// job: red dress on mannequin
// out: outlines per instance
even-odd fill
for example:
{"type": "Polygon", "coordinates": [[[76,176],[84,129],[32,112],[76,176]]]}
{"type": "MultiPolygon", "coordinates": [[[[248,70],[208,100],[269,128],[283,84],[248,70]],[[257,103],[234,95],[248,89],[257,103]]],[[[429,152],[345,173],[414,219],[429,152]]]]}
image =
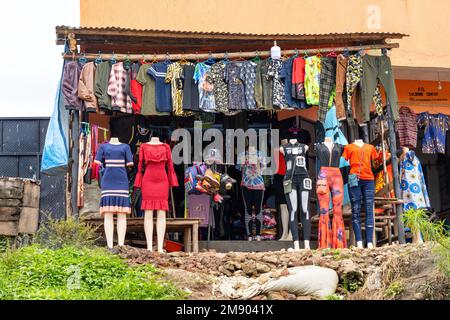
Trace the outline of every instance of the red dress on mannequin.
{"type": "Polygon", "coordinates": [[[178,186],[178,183],[172,160],[170,145],[164,143],[160,144],[151,144],[145,143],[140,146],[138,172],[135,181],[135,187],[140,187],[142,191],[142,199],[141,210],[169,210],[168,200],[170,187],[178,186]]]}

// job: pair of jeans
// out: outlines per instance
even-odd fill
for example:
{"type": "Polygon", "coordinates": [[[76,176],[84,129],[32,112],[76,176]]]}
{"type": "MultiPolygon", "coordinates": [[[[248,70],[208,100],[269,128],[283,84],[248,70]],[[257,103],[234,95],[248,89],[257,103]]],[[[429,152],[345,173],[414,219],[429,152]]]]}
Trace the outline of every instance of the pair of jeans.
{"type": "Polygon", "coordinates": [[[340,169],[337,167],[322,167],[319,172],[318,181],[326,181],[326,190],[321,190],[321,188],[317,188],[317,196],[319,204],[319,209],[320,215],[319,220],[318,243],[318,248],[346,248],[347,244],[346,242],[345,229],[342,212],[342,208],[344,197],[344,188],[342,175],[340,169]],[[331,226],[330,223],[329,215],[330,199],[330,192],[331,194],[333,209],[333,216],[331,226]],[[324,194],[323,191],[327,191],[324,194]]]}
{"type": "Polygon", "coordinates": [[[253,224],[255,224],[256,236],[261,235],[261,231],[263,219],[262,214],[262,204],[264,196],[264,190],[250,189],[242,185],[242,191],[245,209],[245,224],[247,236],[252,236],[253,224]],[[255,211],[255,216],[252,216],[253,206],[255,211]]]}
{"type": "Polygon", "coordinates": [[[350,198],[352,209],[352,225],[355,236],[356,241],[362,241],[361,224],[361,212],[362,204],[364,203],[365,210],[366,216],[365,223],[366,235],[366,239],[367,243],[373,243],[374,217],[374,207],[375,185],[374,180],[367,180],[359,179],[357,186],[351,187],[349,188],[350,198]]]}
{"type": "Polygon", "coordinates": [[[399,117],[398,106],[398,100],[391,63],[390,59],[387,55],[378,56],[364,55],[362,58],[362,69],[363,73],[362,82],[362,101],[363,99],[362,110],[364,121],[370,121],[370,108],[373,101],[373,97],[379,81],[383,86],[386,93],[387,101],[389,102],[392,112],[394,121],[397,121],[399,117]]]}
{"type": "Polygon", "coordinates": [[[311,180],[309,177],[301,175],[294,175],[292,179],[292,188],[291,192],[286,194],[286,199],[289,212],[289,223],[294,242],[299,240],[298,225],[298,219],[297,215],[300,208],[301,210],[301,220],[303,231],[303,236],[304,240],[310,240],[311,232],[311,221],[309,211],[309,201],[311,186],[311,180]]]}

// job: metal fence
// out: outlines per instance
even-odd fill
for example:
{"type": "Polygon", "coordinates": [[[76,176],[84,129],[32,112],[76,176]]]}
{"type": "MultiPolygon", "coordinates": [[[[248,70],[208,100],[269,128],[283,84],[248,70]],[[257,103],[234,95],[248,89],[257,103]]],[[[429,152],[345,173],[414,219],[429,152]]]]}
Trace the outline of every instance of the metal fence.
{"type": "Polygon", "coordinates": [[[40,173],[40,168],[46,133],[49,121],[49,118],[0,118],[0,176],[7,177],[18,177],[34,179],[41,181],[40,207],[41,212],[48,214],[55,218],[60,218],[64,217],[65,207],[65,185],[64,176],[48,176],[40,173]]]}

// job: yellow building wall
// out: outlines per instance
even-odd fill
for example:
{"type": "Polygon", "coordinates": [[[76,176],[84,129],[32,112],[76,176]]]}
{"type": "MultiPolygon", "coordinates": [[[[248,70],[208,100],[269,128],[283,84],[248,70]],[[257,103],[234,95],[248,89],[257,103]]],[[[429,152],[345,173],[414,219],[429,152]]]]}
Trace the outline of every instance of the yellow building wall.
{"type": "Polygon", "coordinates": [[[393,66],[450,68],[450,29],[448,19],[450,8],[450,0],[347,0],[343,1],[327,0],[158,0],[80,0],[80,25],[84,27],[118,27],[142,29],[162,29],[188,31],[256,33],[295,33],[372,32],[397,32],[409,34],[411,36],[400,41],[400,49],[394,49],[391,55],[393,66]]]}

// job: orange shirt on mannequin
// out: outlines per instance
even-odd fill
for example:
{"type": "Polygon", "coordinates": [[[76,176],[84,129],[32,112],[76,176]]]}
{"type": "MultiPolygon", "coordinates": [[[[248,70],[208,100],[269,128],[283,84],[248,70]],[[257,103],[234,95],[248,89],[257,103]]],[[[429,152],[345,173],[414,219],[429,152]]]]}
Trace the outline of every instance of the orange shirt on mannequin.
{"type": "Polygon", "coordinates": [[[376,150],[374,146],[369,144],[365,144],[361,147],[357,146],[358,145],[352,143],[345,146],[342,156],[344,158],[350,162],[351,169],[350,170],[350,174],[357,174],[360,179],[365,180],[374,180],[374,176],[372,172],[371,165],[371,161],[377,158],[377,154],[376,150]]]}

